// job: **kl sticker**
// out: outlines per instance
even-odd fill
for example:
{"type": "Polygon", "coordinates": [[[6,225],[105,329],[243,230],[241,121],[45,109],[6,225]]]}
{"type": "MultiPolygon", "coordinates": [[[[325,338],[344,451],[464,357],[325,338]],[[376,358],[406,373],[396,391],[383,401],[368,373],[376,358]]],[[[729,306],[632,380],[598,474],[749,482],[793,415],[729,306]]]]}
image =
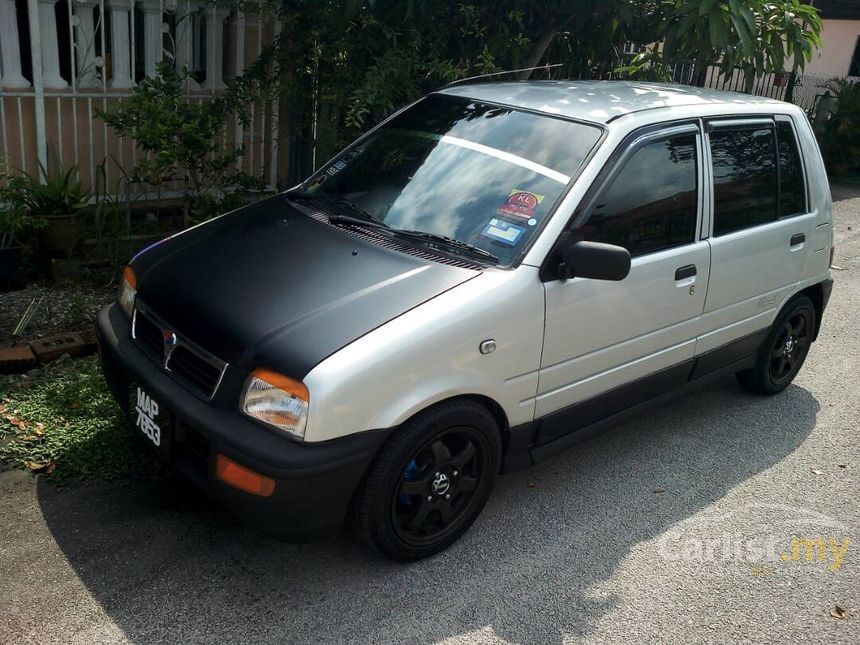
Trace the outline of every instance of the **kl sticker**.
{"type": "Polygon", "coordinates": [[[542,195],[518,189],[513,189],[509,195],[505,203],[498,209],[499,213],[527,219],[534,218],[536,207],[544,200],[544,195],[542,195]]]}

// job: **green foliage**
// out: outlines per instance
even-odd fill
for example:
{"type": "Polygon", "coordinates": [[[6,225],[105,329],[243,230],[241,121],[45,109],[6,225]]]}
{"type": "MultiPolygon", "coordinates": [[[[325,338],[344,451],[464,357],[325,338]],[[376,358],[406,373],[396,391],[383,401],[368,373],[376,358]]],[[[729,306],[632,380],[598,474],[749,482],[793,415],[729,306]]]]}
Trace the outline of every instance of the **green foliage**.
{"type": "Polygon", "coordinates": [[[44,218],[34,218],[30,216],[20,203],[15,198],[17,194],[8,192],[8,186],[2,186],[0,190],[0,230],[0,249],[13,246],[24,238],[30,233],[44,225],[44,218]]]}
{"type": "Polygon", "coordinates": [[[836,95],[836,103],[835,110],[826,124],[820,139],[822,154],[830,169],[841,167],[848,171],[860,169],[860,83],[852,82],[842,79],[834,79],[827,84],[828,88],[836,95]]]}
{"type": "Polygon", "coordinates": [[[636,57],[630,65],[619,70],[639,74],[659,72],[668,63],[681,60],[694,61],[699,71],[714,63],[719,63],[722,72],[727,74],[737,67],[744,71],[747,86],[751,87],[755,77],[766,73],[801,70],[820,44],[821,20],[817,9],[798,0],[665,0],[649,6],[642,17],[649,33],[641,43],[662,41],[636,57]]]}
{"type": "Polygon", "coordinates": [[[468,0],[452,3],[413,0],[337,1],[322,3],[305,0],[285,0],[274,5],[284,26],[276,47],[277,76],[284,84],[281,105],[293,108],[283,124],[299,140],[312,129],[312,114],[324,115],[316,141],[325,143],[326,154],[405,104],[454,80],[497,71],[561,62],[562,78],[602,78],[625,75],[654,80],[668,80],[673,62],[693,61],[699,71],[718,61],[726,72],[740,66],[751,83],[755,74],[800,68],[819,44],[821,23],[816,9],[798,0],[604,0],[468,0]],[[650,48],[622,67],[621,49],[630,42],[650,48]]]}
{"type": "Polygon", "coordinates": [[[235,114],[241,120],[247,118],[244,111],[251,88],[238,84],[226,95],[203,101],[190,101],[183,91],[183,83],[189,76],[187,69],[177,70],[168,62],[161,62],[156,76],[147,78],[134,88],[131,98],[107,113],[99,111],[99,116],[121,136],[132,138],[143,153],[134,167],[126,173],[130,181],[145,183],[155,187],[177,180],[185,182],[185,200],[188,211],[193,220],[203,220],[245,202],[250,191],[264,188],[264,182],[239,170],[239,162],[245,153],[241,147],[221,144],[222,134],[229,118],[235,114]]]}
{"type": "Polygon", "coordinates": [[[39,171],[37,178],[24,173],[17,176],[12,184],[19,190],[21,203],[30,214],[42,216],[76,214],[86,207],[89,195],[81,186],[77,164],[65,171],[59,169],[59,161],[54,164],[56,170],[50,171],[40,162],[38,165],[39,171]]]}
{"type": "Polygon", "coordinates": [[[18,464],[34,471],[48,472],[55,480],[76,479],[117,479],[135,472],[151,473],[157,470],[156,462],[135,437],[107,389],[98,362],[94,357],[56,363],[40,370],[37,376],[23,380],[11,376],[0,382],[0,462],[18,464]]]}
{"type": "Polygon", "coordinates": [[[285,90],[299,108],[290,124],[296,137],[308,131],[314,103],[324,106],[328,121],[322,126],[336,130],[334,146],[342,145],[361,131],[410,101],[453,80],[496,71],[523,61],[531,45],[525,31],[526,13],[511,2],[476,2],[442,3],[424,1],[404,2],[379,0],[367,4],[345,2],[319,3],[297,1],[284,3],[279,10],[283,28],[277,44],[280,78],[291,78],[285,90]]]}
{"type": "Polygon", "coordinates": [[[401,106],[452,81],[477,75],[560,62],[562,78],[602,78],[626,75],[655,80],[668,80],[673,62],[693,60],[699,72],[718,61],[726,72],[740,66],[751,84],[755,74],[801,67],[819,43],[820,21],[817,10],[799,0],[545,0],[462,0],[450,3],[427,0],[269,0],[260,4],[239,0],[230,6],[249,12],[270,11],[281,21],[280,35],[222,97],[200,104],[186,101],[180,91],[183,74],[163,64],[160,77],[142,82],[131,101],[105,118],[122,134],[134,137],[147,154],[131,175],[157,185],[166,176],[180,175],[190,180],[189,207],[211,212],[223,209],[219,188],[244,182],[233,170],[243,151],[239,148],[222,150],[215,144],[225,119],[233,113],[242,120],[244,107],[255,100],[278,99],[278,149],[283,162],[294,164],[290,171],[280,166],[281,182],[291,183],[307,171],[303,154],[314,147],[320,161],[401,106]],[[628,42],[651,47],[622,67],[621,49],[628,42]]]}
{"type": "Polygon", "coordinates": [[[4,204],[0,212],[0,247],[11,244],[16,239],[20,241],[30,233],[45,226],[47,217],[54,215],[71,215],[79,213],[87,207],[89,193],[83,190],[79,177],[77,164],[65,171],[60,169],[57,159],[50,170],[39,161],[38,175],[34,177],[22,171],[15,173],[3,173],[0,177],[0,203],[4,204]]]}

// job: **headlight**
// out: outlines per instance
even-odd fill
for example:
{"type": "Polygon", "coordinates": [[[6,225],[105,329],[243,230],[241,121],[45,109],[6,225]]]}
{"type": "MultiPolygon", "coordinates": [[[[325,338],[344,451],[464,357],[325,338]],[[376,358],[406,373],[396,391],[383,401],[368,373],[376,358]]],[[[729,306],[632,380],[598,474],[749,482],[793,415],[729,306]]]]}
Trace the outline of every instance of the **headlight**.
{"type": "Polygon", "coordinates": [[[307,387],[301,382],[265,369],[257,369],[250,376],[245,386],[241,406],[242,412],[252,418],[287,432],[298,438],[304,438],[309,402],[309,393],[307,387]]]}
{"type": "Polygon", "coordinates": [[[135,273],[130,266],[126,266],[123,272],[120,287],[118,298],[118,303],[128,316],[132,316],[137,290],[137,281],[135,273]]]}

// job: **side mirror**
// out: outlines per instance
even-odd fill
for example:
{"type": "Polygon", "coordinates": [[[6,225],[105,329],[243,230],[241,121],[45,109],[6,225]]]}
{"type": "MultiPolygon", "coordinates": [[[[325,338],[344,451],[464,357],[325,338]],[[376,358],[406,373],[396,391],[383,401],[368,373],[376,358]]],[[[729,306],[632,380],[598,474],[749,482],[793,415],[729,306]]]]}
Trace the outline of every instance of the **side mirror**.
{"type": "Polygon", "coordinates": [[[559,268],[561,277],[566,279],[576,277],[604,280],[617,281],[623,280],[629,274],[631,263],[630,255],[628,250],[619,246],[603,243],[587,241],[578,241],[567,247],[562,254],[562,263],[559,268]]]}

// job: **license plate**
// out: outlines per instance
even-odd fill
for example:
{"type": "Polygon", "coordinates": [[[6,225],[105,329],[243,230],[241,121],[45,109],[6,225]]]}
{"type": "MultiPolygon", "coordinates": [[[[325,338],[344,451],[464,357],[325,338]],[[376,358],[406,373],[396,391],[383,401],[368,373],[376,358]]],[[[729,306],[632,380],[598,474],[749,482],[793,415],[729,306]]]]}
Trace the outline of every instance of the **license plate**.
{"type": "Polygon", "coordinates": [[[169,452],[172,427],[171,414],[159,402],[139,386],[133,385],[131,389],[130,421],[135,428],[141,432],[144,437],[166,456],[169,452]]]}

